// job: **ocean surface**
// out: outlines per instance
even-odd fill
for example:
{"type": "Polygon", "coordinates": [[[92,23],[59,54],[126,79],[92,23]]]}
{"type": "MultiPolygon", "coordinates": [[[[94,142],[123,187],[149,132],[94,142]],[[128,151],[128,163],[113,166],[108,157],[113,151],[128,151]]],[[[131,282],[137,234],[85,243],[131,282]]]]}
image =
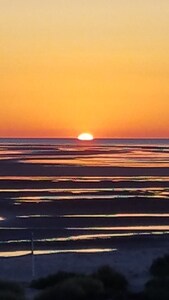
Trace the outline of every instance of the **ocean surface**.
{"type": "Polygon", "coordinates": [[[33,243],[34,254],[63,253],[90,253],[112,251],[117,251],[122,247],[134,247],[142,243],[149,246],[164,242],[169,239],[169,139],[98,139],[88,142],[84,142],[73,139],[0,139],[0,256],[15,256],[29,254],[33,243]]]}

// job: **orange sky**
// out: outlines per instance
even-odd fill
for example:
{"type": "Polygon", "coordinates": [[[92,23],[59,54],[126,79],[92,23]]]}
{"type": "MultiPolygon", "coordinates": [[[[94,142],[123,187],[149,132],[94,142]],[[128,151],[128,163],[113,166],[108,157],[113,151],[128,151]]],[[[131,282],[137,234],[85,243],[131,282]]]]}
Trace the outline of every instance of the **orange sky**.
{"type": "Polygon", "coordinates": [[[0,0],[0,137],[76,137],[80,132],[89,131],[97,137],[169,137],[169,0],[43,0],[0,0]]]}

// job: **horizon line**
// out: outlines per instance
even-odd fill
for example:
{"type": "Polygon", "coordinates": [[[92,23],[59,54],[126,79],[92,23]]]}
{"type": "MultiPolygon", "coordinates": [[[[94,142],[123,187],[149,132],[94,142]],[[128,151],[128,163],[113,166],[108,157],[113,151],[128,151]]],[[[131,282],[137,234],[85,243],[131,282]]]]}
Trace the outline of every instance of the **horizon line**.
{"type": "MultiPolygon", "coordinates": [[[[111,139],[116,140],[142,140],[142,139],[146,140],[151,139],[151,140],[156,139],[165,140],[169,139],[169,137],[94,137],[93,141],[94,140],[103,140],[108,139],[113,140],[111,139]]],[[[71,140],[73,139],[78,140],[78,138],[76,137],[0,137],[0,139],[71,139],[71,140]]]]}

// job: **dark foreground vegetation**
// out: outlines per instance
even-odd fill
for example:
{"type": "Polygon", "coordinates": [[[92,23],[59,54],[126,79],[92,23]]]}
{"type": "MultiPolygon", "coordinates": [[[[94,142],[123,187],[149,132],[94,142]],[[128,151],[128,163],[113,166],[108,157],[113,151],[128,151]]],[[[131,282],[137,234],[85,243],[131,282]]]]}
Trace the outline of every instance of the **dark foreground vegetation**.
{"type": "Polygon", "coordinates": [[[146,284],[143,291],[139,293],[133,293],[131,292],[126,278],[121,274],[108,266],[104,266],[100,268],[95,272],[88,275],[64,272],[59,272],[53,275],[51,275],[45,278],[41,278],[32,282],[31,287],[42,291],[36,296],[34,300],[50,300],[48,299],[57,300],[126,300],[169,300],[169,255],[164,256],[164,257],[156,259],[152,264],[149,271],[150,275],[150,280],[146,284]]]}
{"type": "Polygon", "coordinates": [[[157,258],[152,264],[150,268],[150,272],[151,278],[149,282],[148,281],[145,287],[145,292],[148,297],[148,299],[160,300],[169,300],[169,255],[165,255],[164,257],[157,258]]]}
{"type": "MultiPolygon", "coordinates": [[[[47,277],[38,279],[31,282],[30,288],[38,290],[34,299],[35,300],[169,300],[169,255],[156,259],[152,264],[149,271],[150,275],[150,280],[146,283],[143,291],[139,293],[134,293],[130,291],[130,288],[126,278],[121,274],[108,266],[100,267],[96,272],[89,274],[81,274],[70,272],[63,272],[61,271],[47,277]]],[[[11,282],[0,281],[0,300],[26,300],[23,289],[19,284],[11,282]]]]}
{"type": "Polygon", "coordinates": [[[128,285],[127,281],[124,276],[110,268],[109,266],[100,267],[96,272],[89,275],[63,272],[58,272],[57,274],[46,277],[32,282],[31,287],[44,290],[34,299],[39,300],[46,300],[50,299],[65,300],[84,300],[119,299],[124,299],[128,292],[128,285]]]}
{"type": "Polygon", "coordinates": [[[0,280],[0,300],[25,300],[24,291],[24,289],[17,283],[8,281],[8,282],[0,280]]]}

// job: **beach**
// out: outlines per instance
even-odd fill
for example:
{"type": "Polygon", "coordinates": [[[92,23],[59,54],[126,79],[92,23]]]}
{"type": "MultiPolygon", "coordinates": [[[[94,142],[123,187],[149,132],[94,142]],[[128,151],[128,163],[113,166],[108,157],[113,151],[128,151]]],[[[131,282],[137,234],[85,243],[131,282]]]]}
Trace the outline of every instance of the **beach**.
{"type": "Polygon", "coordinates": [[[32,241],[34,250],[35,273],[36,277],[42,276],[62,270],[90,273],[102,265],[109,265],[121,272],[126,276],[133,290],[141,290],[149,276],[148,271],[151,264],[155,258],[168,253],[169,244],[169,141],[142,141],[138,142],[130,141],[121,144],[110,140],[86,144],[73,141],[52,141],[46,140],[41,142],[16,140],[11,142],[1,141],[0,150],[0,278],[29,282],[32,280],[32,241]]]}
{"type": "Polygon", "coordinates": [[[128,247],[124,247],[123,250],[119,251],[100,253],[73,253],[59,254],[37,255],[35,257],[35,277],[32,276],[32,257],[29,255],[11,258],[0,258],[0,279],[19,281],[19,282],[29,284],[33,279],[46,276],[50,274],[53,274],[60,270],[65,271],[69,271],[89,274],[97,270],[99,266],[108,265],[125,275],[129,283],[130,288],[134,293],[143,290],[145,284],[150,278],[149,269],[154,259],[168,253],[169,246],[169,242],[160,244],[158,243],[152,246],[142,245],[142,247],[132,247],[128,245],[128,247]]]}

